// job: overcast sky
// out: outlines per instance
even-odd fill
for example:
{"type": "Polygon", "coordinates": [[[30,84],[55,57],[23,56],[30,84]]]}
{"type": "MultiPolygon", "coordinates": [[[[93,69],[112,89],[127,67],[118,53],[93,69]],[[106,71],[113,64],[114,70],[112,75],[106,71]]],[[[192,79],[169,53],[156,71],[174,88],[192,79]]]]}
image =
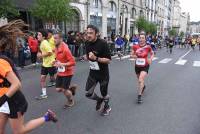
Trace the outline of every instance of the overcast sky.
{"type": "Polygon", "coordinates": [[[200,0],[180,0],[182,11],[183,12],[188,12],[190,13],[191,21],[200,21],[200,0]]]}

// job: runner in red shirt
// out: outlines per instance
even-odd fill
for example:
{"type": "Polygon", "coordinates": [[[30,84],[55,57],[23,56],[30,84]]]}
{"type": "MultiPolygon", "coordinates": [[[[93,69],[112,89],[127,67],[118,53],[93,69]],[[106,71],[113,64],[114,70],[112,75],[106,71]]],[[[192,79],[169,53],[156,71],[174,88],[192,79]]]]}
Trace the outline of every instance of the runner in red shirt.
{"type": "Polygon", "coordinates": [[[142,32],[140,34],[140,43],[138,45],[134,45],[132,49],[132,53],[131,55],[134,59],[135,57],[135,70],[138,80],[139,86],[138,99],[138,103],[142,103],[142,95],[145,89],[145,86],[144,81],[148,73],[149,67],[152,62],[153,56],[154,58],[154,53],[152,49],[149,45],[146,44],[146,39],[145,34],[146,33],[142,32]],[[150,53],[150,59],[148,56],[150,53]]]}
{"type": "Polygon", "coordinates": [[[64,43],[62,39],[62,34],[60,33],[56,33],[54,36],[56,47],[55,51],[56,53],[56,60],[54,66],[55,66],[59,69],[58,70],[56,81],[56,90],[59,92],[63,92],[65,96],[66,96],[68,100],[64,107],[64,108],[68,107],[72,107],[74,104],[74,100],[73,95],[74,97],[77,86],[75,85],[70,86],[71,80],[74,73],[75,60],[71,53],[71,52],[68,47],[67,44],[64,43]]]}

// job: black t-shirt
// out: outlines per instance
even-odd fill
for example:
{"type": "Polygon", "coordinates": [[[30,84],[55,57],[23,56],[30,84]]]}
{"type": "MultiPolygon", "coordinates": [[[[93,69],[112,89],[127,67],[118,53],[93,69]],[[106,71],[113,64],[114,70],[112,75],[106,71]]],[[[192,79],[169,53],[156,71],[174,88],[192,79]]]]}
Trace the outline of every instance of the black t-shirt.
{"type": "MultiPolygon", "coordinates": [[[[111,59],[111,55],[108,44],[104,40],[100,39],[98,39],[94,42],[86,42],[86,51],[87,57],[89,57],[89,53],[92,52],[98,57],[101,58],[106,58],[111,59]]],[[[108,64],[99,63],[98,61],[98,63],[100,70],[91,70],[90,68],[90,74],[101,75],[109,75],[109,69],[108,64]]]]}

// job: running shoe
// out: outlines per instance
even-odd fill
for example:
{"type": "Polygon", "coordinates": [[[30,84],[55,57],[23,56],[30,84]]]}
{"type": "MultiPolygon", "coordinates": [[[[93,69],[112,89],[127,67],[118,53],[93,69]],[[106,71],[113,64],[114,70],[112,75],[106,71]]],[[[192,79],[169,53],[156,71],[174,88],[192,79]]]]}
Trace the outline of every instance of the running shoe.
{"type": "Polygon", "coordinates": [[[48,87],[52,87],[56,85],[56,83],[55,82],[51,82],[46,86],[48,87]]]}
{"type": "Polygon", "coordinates": [[[137,99],[139,105],[140,104],[142,103],[142,95],[138,95],[138,101],[137,99]]]}
{"type": "Polygon", "coordinates": [[[49,97],[46,95],[41,94],[40,96],[36,96],[35,99],[40,100],[47,99],[49,97]]]}
{"type": "Polygon", "coordinates": [[[104,106],[104,108],[101,114],[103,116],[108,116],[109,115],[111,111],[111,107],[109,106],[104,106]]]}
{"type": "Polygon", "coordinates": [[[45,121],[51,121],[55,123],[58,121],[58,120],[55,113],[49,109],[46,113],[45,116],[46,118],[44,119],[48,119],[45,121]]]}
{"type": "Polygon", "coordinates": [[[68,101],[64,106],[64,109],[69,108],[73,106],[74,106],[75,102],[74,100],[72,100],[68,101]]]}

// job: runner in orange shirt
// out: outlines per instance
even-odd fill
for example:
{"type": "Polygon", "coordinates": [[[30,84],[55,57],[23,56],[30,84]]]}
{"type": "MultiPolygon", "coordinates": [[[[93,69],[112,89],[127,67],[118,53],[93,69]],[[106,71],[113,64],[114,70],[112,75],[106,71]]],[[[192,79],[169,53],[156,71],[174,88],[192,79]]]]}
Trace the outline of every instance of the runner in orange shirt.
{"type": "Polygon", "coordinates": [[[55,66],[59,69],[58,70],[56,81],[56,90],[59,92],[63,92],[67,99],[68,100],[64,107],[64,108],[68,107],[72,107],[74,104],[74,100],[73,95],[75,95],[75,92],[77,87],[76,85],[70,86],[71,80],[74,74],[75,59],[74,58],[71,53],[71,52],[68,47],[67,44],[64,43],[62,38],[62,34],[60,33],[56,33],[54,36],[56,47],[55,51],[56,53],[56,60],[54,66],[55,66]]]}

